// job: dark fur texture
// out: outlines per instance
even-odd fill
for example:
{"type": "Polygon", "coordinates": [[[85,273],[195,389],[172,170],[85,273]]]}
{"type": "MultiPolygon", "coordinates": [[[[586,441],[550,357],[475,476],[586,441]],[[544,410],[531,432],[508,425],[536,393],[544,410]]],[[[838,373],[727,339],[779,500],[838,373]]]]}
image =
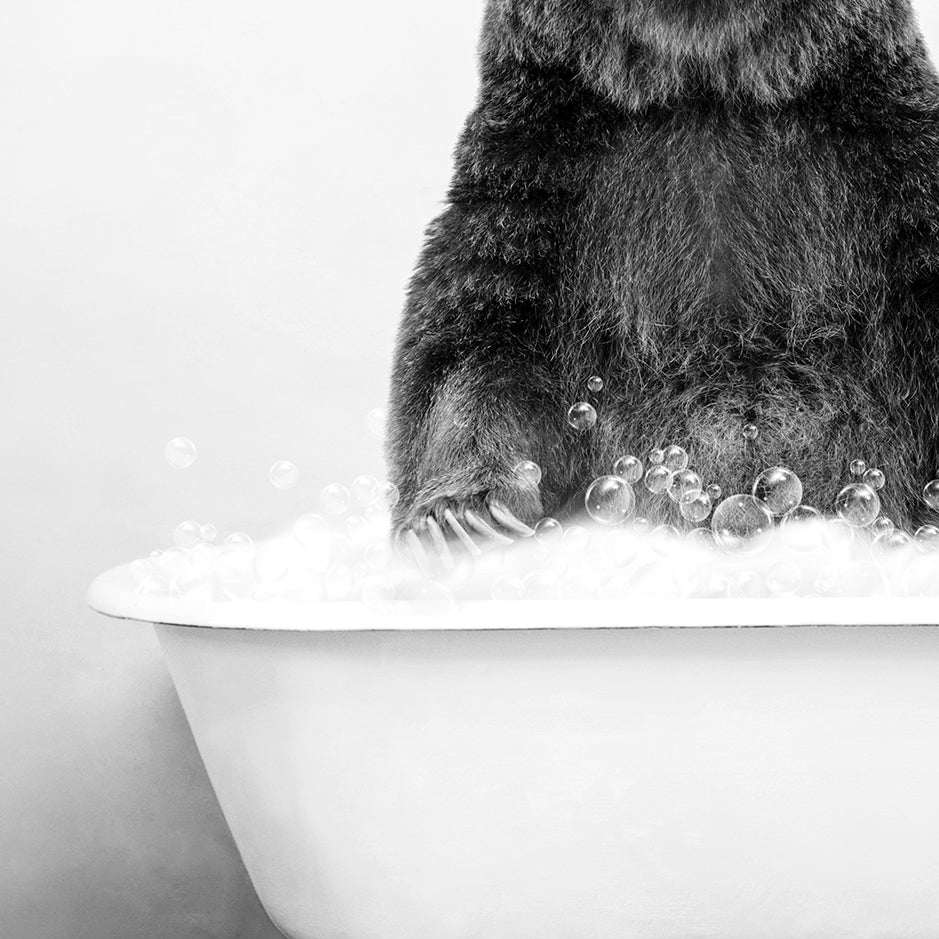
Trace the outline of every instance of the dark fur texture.
{"type": "MultiPolygon", "coordinates": [[[[481,46],[481,90],[458,147],[448,207],[431,225],[404,312],[394,370],[387,456],[402,497],[395,522],[404,527],[422,516],[500,498],[527,522],[556,511],[625,452],[643,456],[653,444],[681,443],[706,481],[740,493],[765,466],[786,464],[803,478],[807,502],[829,510],[854,458],[885,469],[884,512],[904,526],[921,520],[921,487],[939,471],[939,159],[939,90],[906,0],[489,0],[481,46]],[[566,424],[567,409],[577,400],[593,400],[600,418],[592,432],[578,433],[566,424]],[[545,470],[540,494],[517,483],[511,470],[520,459],[533,459],[545,470]],[[590,396],[585,383],[593,373],[605,378],[604,391],[590,396]],[[741,427],[750,420],[760,427],[757,441],[745,441],[741,427]]],[[[644,513],[678,519],[668,499],[643,507],[644,513]]]]}

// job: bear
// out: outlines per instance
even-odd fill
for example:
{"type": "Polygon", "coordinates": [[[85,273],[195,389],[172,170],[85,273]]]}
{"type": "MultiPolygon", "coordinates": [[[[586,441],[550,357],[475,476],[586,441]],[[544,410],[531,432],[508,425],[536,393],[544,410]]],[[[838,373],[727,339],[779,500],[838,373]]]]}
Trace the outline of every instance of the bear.
{"type": "MultiPolygon", "coordinates": [[[[479,48],[480,93],[459,140],[445,209],[431,224],[408,291],[394,355],[386,437],[386,463],[401,495],[393,515],[394,532],[440,547],[458,538],[470,551],[479,539],[506,541],[529,535],[540,518],[582,507],[584,488],[625,454],[644,455],[669,443],[683,446],[705,483],[718,483],[726,494],[748,491],[766,466],[786,465],[801,477],[807,503],[828,512],[857,459],[884,470],[883,513],[904,528],[923,520],[922,488],[939,464],[939,83],[908,0],[488,0],[479,48]],[[585,431],[570,426],[568,410],[581,400],[595,406],[597,421],[585,431]],[[515,470],[523,459],[536,462],[544,475],[536,487],[515,470]],[[593,376],[602,378],[602,391],[587,390],[593,376]]],[[[641,513],[652,521],[682,522],[669,498],[647,499],[641,513]]]]}

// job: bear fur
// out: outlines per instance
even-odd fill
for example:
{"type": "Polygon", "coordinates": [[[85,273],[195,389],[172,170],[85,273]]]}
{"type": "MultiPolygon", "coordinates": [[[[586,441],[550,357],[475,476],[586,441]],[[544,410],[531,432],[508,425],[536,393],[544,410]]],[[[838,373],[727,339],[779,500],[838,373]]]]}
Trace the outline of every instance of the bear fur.
{"type": "MultiPolygon", "coordinates": [[[[720,483],[725,493],[749,492],[754,476],[771,465],[789,466],[804,482],[806,503],[828,512],[857,458],[884,470],[883,513],[905,528],[923,521],[922,487],[939,469],[939,85],[907,0],[490,0],[483,23],[479,98],[459,141],[446,210],[431,224],[408,294],[395,356],[387,437],[387,463],[402,495],[394,518],[399,531],[471,506],[482,514],[495,498],[528,524],[578,502],[591,479],[611,472],[616,458],[672,443],[683,445],[705,484],[720,483]],[[566,422],[569,406],[586,399],[600,417],[594,429],[579,433],[566,422]],[[520,484],[512,468],[529,458],[544,469],[540,488],[520,484]],[[585,386],[592,374],[606,383],[596,395],[585,386]],[[751,442],[741,432],[752,421],[760,432],[751,442]]],[[[646,497],[638,512],[652,519],[681,522],[670,499],[646,497]]]]}

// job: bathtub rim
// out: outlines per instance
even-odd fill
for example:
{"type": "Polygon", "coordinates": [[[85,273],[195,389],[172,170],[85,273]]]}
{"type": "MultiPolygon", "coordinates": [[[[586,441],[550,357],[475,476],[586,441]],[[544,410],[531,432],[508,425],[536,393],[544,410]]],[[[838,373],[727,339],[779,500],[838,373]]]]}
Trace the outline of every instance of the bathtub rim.
{"type": "Polygon", "coordinates": [[[462,604],[455,612],[420,616],[406,611],[383,613],[360,601],[321,602],[234,600],[195,601],[138,595],[129,563],[109,569],[96,577],[88,589],[87,602],[93,610],[113,618],[154,624],[226,630],[309,632],[464,631],[627,629],[767,628],[798,627],[939,626],[939,601],[932,597],[792,598],[742,599],[673,599],[664,603],[656,598],[636,598],[627,605],[617,600],[474,601],[462,604]]]}

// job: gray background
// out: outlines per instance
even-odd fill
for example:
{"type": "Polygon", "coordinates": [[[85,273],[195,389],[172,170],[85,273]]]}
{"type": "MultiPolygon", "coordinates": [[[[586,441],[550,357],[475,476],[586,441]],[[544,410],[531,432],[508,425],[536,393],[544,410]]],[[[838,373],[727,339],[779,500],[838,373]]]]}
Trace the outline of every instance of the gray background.
{"type": "MultiPolygon", "coordinates": [[[[406,282],[427,224],[445,191],[453,145],[475,93],[475,47],[481,3],[310,3],[305,0],[94,0],[37,0],[0,13],[0,310],[6,326],[0,380],[4,419],[0,485],[3,501],[0,747],[0,935],[6,939],[170,939],[174,937],[276,937],[259,907],[214,799],[150,629],[97,617],[84,606],[84,590],[96,572],[169,543],[176,523],[190,517],[263,536],[307,509],[324,483],[382,469],[379,445],[365,433],[365,412],[383,403],[393,336],[406,282]],[[163,445],[174,435],[190,436],[200,449],[196,466],[180,473],[164,463],[163,445]],[[276,459],[293,459],[303,473],[297,489],[280,493],[266,479],[276,459]]],[[[921,0],[921,18],[934,47],[939,40],[939,12],[921,0]]]]}

